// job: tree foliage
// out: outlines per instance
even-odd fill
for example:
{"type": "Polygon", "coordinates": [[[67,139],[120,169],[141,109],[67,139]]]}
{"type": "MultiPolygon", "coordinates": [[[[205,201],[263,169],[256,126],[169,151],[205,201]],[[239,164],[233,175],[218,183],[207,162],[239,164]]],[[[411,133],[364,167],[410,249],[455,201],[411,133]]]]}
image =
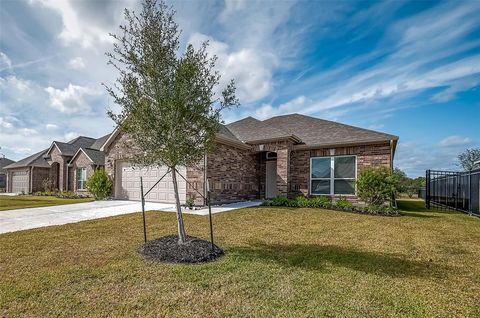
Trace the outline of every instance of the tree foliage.
{"type": "Polygon", "coordinates": [[[235,94],[235,85],[233,79],[219,94],[217,88],[221,77],[215,69],[216,56],[209,57],[207,53],[208,42],[204,42],[198,50],[189,44],[184,52],[180,52],[179,39],[180,30],[174,19],[175,11],[164,3],[153,0],[143,0],[140,13],[124,9],[125,24],[120,26],[121,34],[110,34],[115,41],[112,53],[108,51],[109,62],[119,73],[116,83],[113,87],[106,86],[107,91],[121,108],[119,114],[109,110],[108,115],[114,120],[120,130],[128,135],[139,151],[131,160],[139,166],[166,165],[172,169],[177,205],[177,219],[179,223],[179,236],[181,242],[185,236],[178,195],[175,169],[179,166],[186,166],[198,164],[208,152],[212,151],[214,144],[214,138],[220,127],[222,110],[239,104],[235,94]]]}
{"type": "Polygon", "coordinates": [[[111,191],[112,187],[112,182],[107,174],[104,169],[100,168],[95,170],[93,174],[87,179],[86,183],[86,187],[89,192],[93,195],[96,200],[102,200],[108,197],[111,191]]]}
{"type": "Polygon", "coordinates": [[[480,161],[480,148],[469,148],[464,151],[457,156],[458,161],[457,165],[461,167],[464,171],[468,171],[472,170],[476,168],[480,168],[480,164],[475,164],[475,163],[480,161]]]}
{"type": "Polygon", "coordinates": [[[383,205],[385,202],[390,200],[392,195],[396,193],[398,188],[398,180],[395,174],[393,174],[389,168],[381,166],[383,167],[378,167],[366,168],[361,172],[356,184],[357,188],[358,196],[369,205],[378,206],[383,205]]]}

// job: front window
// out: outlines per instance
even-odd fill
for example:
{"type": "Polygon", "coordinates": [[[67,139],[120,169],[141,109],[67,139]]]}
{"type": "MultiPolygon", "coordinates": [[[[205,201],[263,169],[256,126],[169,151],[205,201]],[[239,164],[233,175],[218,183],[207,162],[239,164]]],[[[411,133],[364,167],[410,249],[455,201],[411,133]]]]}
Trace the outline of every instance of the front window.
{"type": "Polygon", "coordinates": [[[83,190],[85,189],[86,177],[86,168],[77,168],[76,171],[76,186],[77,190],[83,190]]]}
{"type": "Polygon", "coordinates": [[[311,158],[311,194],[324,195],[355,195],[356,163],[356,156],[338,156],[336,157],[317,157],[311,158]]]}

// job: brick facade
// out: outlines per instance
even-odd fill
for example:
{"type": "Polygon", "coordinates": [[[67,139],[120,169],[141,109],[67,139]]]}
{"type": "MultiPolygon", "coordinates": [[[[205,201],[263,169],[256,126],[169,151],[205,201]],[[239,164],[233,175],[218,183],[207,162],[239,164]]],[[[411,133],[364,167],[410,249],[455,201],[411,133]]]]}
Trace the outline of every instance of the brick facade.
{"type": "Polygon", "coordinates": [[[89,193],[86,189],[77,189],[77,174],[76,172],[77,168],[86,168],[86,174],[87,178],[92,175],[95,170],[95,167],[85,154],[81,151],[75,158],[71,164],[71,167],[69,167],[69,179],[70,189],[75,192],[81,194],[89,193]]]}
{"type": "Polygon", "coordinates": [[[250,151],[223,144],[217,143],[214,152],[207,157],[207,178],[209,179],[212,199],[213,203],[228,202],[255,199],[259,197],[259,185],[257,171],[257,166],[258,156],[250,151]]]}
{"type": "MultiPolygon", "coordinates": [[[[389,167],[391,163],[391,149],[389,143],[384,143],[368,145],[318,148],[314,149],[305,149],[289,140],[251,145],[249,149],[231,144],[217,143],[214,152],[207,156],[206,161],[207,177],[210,183],[212,202],[221,203],[265,198],[266,162],[266,152],[275,152],[277,156],[277,193],[291,197],[299,195],[309,196],[310,178],[310,158],[315,157],[337,155],[357,155],[357,171],[358,175],[365,167],[383,165],[389,167]]],[[[120,133],[105,152],[106,159],[105,168],[115,184],[115,165],[117,160],[128,160],[137,151],[130,139],[120,133]]],[[[190,184],[187,184],[187,198],[193,198],[196,205],[204,205],[204,199],[194,190],[197,189],[200,193],[205,194],[205,180],[204,169],[205,165],[203,161],[193,167],[187,167],[186,178],[190,184]]],[[[357,200],[353,195],[349,200],[357,200]]]]}
{"type": "MultiPolygon", "coordinates": [[[[309,195],[310,179],[310,158],[315,157],[330,156],[332,148],[335,156],[345,155],[356,155],[357,159],[357,175],[359,175],[364,168],[374,166],[383,166],[390,167],[391,163],[391,151],[389,143],[384,143],[384,144],[368,145],[346,147],[326,148],[322,148],[310,150],[296,150],[292,152],[291,165],[291,187],[290,196],[292,197],[298,195],[309,195]]],[[[350,198],[354,200],[356,198],[350,198]]]]}

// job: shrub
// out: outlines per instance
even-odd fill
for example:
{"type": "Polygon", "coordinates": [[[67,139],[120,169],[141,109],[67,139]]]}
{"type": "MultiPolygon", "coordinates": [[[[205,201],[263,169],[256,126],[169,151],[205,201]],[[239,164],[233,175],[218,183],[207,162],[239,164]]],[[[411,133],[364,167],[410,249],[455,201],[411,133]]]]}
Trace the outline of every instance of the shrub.
{"type": "Polygon", "coordinates": [[[51,178],[47,178],[43,180],[42,181],[42,188],[44,192],[52,192],[54,189],[54,182],[51,178]]]}
{"type": "Polygon", "coordinates": [[[362,171],[357,181],[357,188],[358,196],[370,206],[382,206],[385,202],[390,200],[391,196],[396,193],[398,185],[397,179],[391,172],[389,168],[385,167],[377,167],[375,168],[368,168],[362,171]]]}
{"type": "Polygon", "coordinates": [[[329,197],[323,196],[316,196],[311,198],[310,199],[310,207],[321,208],[326,208],[331,206],[331,200],[329,197]]]}
{"type": "Polygon", "coordinates": [[[344,197],[340,197],[337,201],[335,205],[338,208],[346,210],[351,210],[353,208],[353,204],[345,198],[344,197]]]}
{"type": "Polygon", "coordinates": [[[303,196],[298,196],[295,198],[296,204],[299,207],[309,207],[310,205],[310,200],[307,198],[303,196]]]}
{"type": "Polygon", "coordinates": [[[272,199],[271,200],[272,206],[289,206],[290,200],[285,196],[278,196],[272,199]]]}
{"type": "Polygon", "coordinates": [[[89,192],[93,195],[96,200],[101,200],[107,198],[110,194],[112,187],[112,182],[107,174],[104,169],[99,169],[95,170],[93,174],[87,179],[86,186],[89,192]]]}
{"type": "Polygon", "coordinates": [[[194,197],[190,197],[186,200],[186,204],[185,204],[187,208],[192,209],[194,208],[195,204],[195,199],[194,197]]]}
{"type": "Polygon", "coordinates": [[[75,199],[82,198],[74,192],[70,191],[63,191],[61,192],[57,192],[55,195],[56,197],[66,199],[75,199]]]}

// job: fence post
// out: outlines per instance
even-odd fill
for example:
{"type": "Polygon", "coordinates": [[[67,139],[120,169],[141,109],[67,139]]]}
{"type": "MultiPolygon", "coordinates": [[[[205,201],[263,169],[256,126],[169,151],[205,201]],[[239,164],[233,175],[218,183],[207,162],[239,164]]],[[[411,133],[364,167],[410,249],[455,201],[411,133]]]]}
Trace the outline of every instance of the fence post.
{"type": "Polygon", "coordinates": [[[426,170],[426,181],[425,198],[425,205],[427,209],[430,209],[430,170],[426,170]]]}
{"type": "Polygon", "coordinates": [[[469,170],[468,181],[469,185],[468,194],[468,209],[469,215],[472,215],[473,210],[472,197],[472,182],[471,178],[472,172],[473,171],[469,170]]]}

